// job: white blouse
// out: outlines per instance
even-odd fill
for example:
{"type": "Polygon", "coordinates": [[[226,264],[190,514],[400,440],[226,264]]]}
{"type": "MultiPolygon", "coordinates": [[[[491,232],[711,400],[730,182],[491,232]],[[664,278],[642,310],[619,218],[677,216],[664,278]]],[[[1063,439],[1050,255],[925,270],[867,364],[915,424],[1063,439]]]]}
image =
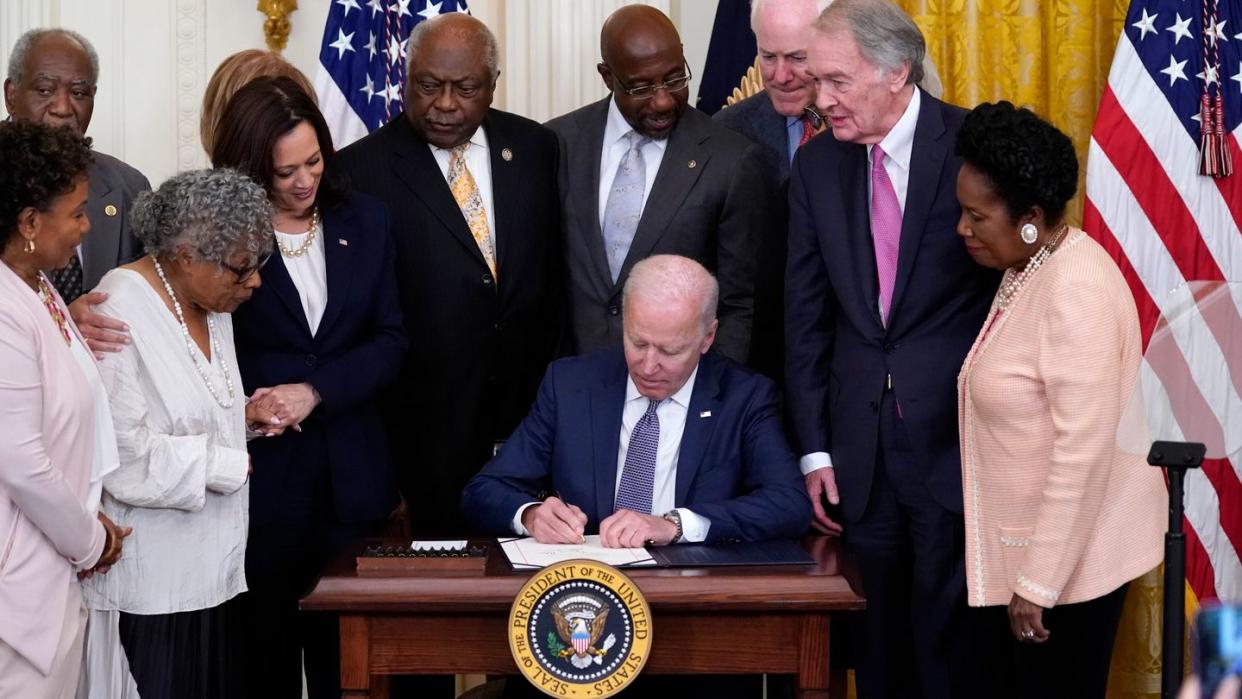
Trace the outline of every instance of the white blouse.
{"type": "MultiPolygon", "coordinates": [[[[297,256],[287,256],[281,253],[282,261],[298,292],[312,337],[316,334],[327,303],[327,288],[323,225],[304,254],[297,256]]],[[[306,241],[306,234],[288,234],[276,230],[276,236],[279,243],[287,249],[298,250],[306,241]]]]}
{"type": "Polygon", "coordinates": [[[198,359],[222,400],[228,395],[222,367],[226,365],[235,393],[231,408],[222,408],[209,391],[186,347],[179,322],[154,288],[137,272],[118,268],[105,275],[97,290],[110,294],[100,308],[104,314],[126,321],[132,341],[119,352],[107,355],[99,367],[111,403],[121,467],[104,479],[103,511],[117,524],[134,528],[119,562],[105,575],[95,575],[83,584],[88,608],[143,614],[164,614],[215,607],[246,590],[244,563],[248,523],[248,456],[245,439],[244,395],[235,357],[231,319],[228,314],[211,314],[221,352],[208,364],[199,352],[198,359]]]}
{"type": "MultiPolygon", "coordinates": [[[[117,446],[110,406],[95,358],[75,326],[71,322],[72,339],[69,345],[71,353],[91,391],[95,424],[90,487],[85,504],[89,511],[95,512],[99,509],[104,479],[119,467],[117,446]]],[[[66,318],[71,317],[62,299],[57,298],[57,304],[66,318]]]]}

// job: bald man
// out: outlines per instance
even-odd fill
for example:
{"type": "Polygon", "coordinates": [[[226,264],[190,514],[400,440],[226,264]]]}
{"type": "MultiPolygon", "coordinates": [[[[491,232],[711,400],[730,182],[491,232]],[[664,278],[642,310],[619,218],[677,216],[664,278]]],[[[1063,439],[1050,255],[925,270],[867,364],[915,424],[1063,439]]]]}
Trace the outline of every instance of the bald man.
{"type": "Polygon", "coordinates": [[[606,21],[601,32],[601,61],[597,67],[610,96],[547,123],[560,140],[560,187],[569,284],[570,334],[576,352],[622,346],[621,293],[633,265],[651,254],[670,253],[695,259],[716,275],[720,285],[719,326],[715,349],[742,363],[749,357],[758,248],[771,223],[767,218],[772,194],[763,175],[760,148],[687,104],[691,77],[677,30],[666,16],[650,6],[632,5],[617,10],[606,21]]]}
{"type": "Polygon", "coordinates": [[[534,122],[490,107],[499,72],[496,40],[486,26],[468,14],[452,13],[419,23],[410,35],[404,112],[378,130],[341,151],[337,161],[356,187],[388,205],[394,224],[397,275],[406,332],[411,341],[389,414],[394,461],[416,537],[461,536],[469,530],[457,507],[463,487],[521,420],[553,355],[561,320],[557,311],[561,290],[557,241],[556,142],[551,132],[534,122]]]}

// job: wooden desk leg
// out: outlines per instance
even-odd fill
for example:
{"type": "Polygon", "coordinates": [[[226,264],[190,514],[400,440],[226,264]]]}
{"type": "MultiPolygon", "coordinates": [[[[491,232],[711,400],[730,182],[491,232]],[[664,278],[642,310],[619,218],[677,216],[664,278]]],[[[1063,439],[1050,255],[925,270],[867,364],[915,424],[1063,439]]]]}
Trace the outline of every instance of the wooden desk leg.
{"type": "Polygon", "coordinates": [[[368,619],[364,616],[354,616],[342,614],[340,618],[340,652],[342,699],[387,699],[389,695],[389,682],[386,676],[371,677],[369,670],[370,642],[368,619]]]}
{"type": "Polygon", "coordinates": [[[801,699],[828,699],[830,682],[829,653],[830,647],[830,617],[826,614],[812,614],[804,617],[801,626],[801,637],[798,675],[797,680],[797,696],[801,699]]]}

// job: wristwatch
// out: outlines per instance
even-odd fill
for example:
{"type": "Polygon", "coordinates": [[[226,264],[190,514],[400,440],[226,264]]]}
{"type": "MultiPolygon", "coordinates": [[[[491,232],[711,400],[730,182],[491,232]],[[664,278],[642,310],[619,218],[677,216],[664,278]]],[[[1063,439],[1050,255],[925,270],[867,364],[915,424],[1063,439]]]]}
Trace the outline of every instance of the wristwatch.
{"type": "Polygon", "coordinates": [[[662,515],[662,518],[674,524],[676,531],[674,536],[668,544],[673,544],[679,542],[683,536],[683,527],[680,513],[675,509],[662,515]]]}

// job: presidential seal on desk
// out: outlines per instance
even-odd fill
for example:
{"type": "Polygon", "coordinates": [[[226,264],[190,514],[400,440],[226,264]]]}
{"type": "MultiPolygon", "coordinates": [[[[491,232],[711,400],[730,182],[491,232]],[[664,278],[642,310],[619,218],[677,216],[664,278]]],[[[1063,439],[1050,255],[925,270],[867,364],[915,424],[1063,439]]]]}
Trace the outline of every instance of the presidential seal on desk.
{"type": "Polygon", "coordinates": [[[520,590],[512,606],[509,617],[509,646],[520,672],[536,687],[548,695],[560,697],[609,697],[625,688],[640,673],[648,657],[652,640],[652,626],[649,606],[641,592],[632,580],[615,568],[593,560],[577,559],[551,565],[534,574],[520,590]]]}

